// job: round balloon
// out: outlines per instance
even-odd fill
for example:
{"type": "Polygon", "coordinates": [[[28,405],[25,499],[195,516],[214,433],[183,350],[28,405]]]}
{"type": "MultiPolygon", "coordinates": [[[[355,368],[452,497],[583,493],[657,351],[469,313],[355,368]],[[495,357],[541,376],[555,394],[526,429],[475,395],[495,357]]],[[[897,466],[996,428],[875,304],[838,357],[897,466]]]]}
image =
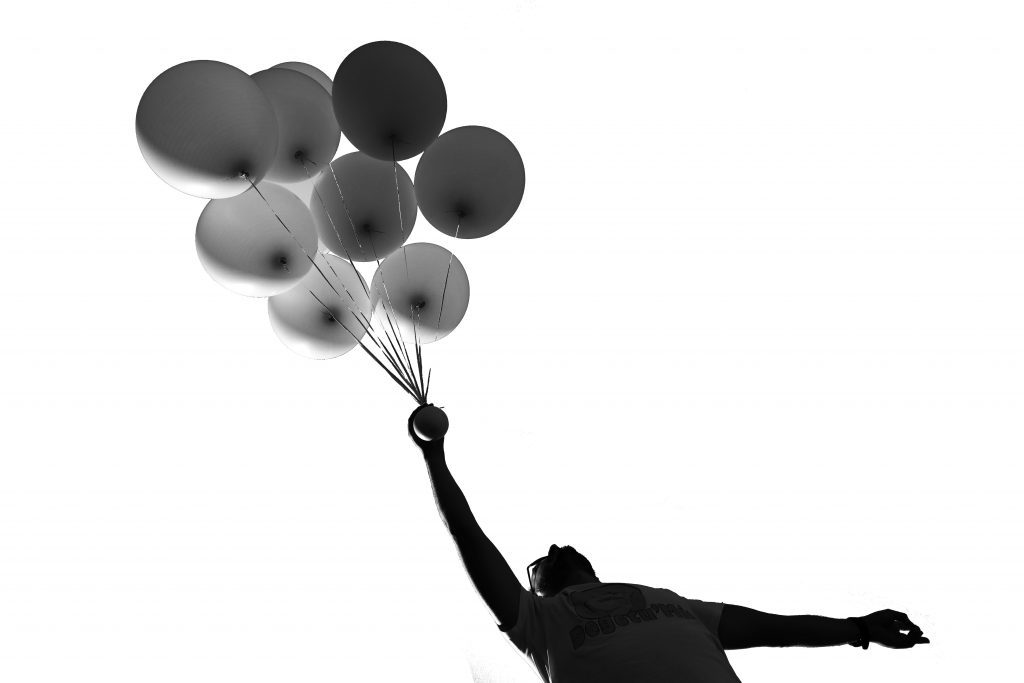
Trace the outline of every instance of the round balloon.
{"type": "Polygon", "coordinates": [[[230,65],[215,61],[200,60],[183,63],[166,70],[151,83],[143,94],[137,110],[136,123],[137,140],[144,158],[156,174],[173,187],[187,194],[208,198],[225,198],[241,194],[252,186],[243,174],[256,183],[262,180],[274,161],[277,148],[277,121],[271,104],[255,81],[244,72],[230,65]]]}
{"type": "Polygon", "coordinates": [[[280,68],[293,70],[308,76],[319,83],[326,91],[330,96],[332,89],[332,84],[331,80],[324,72],[313,66],[302,62],[284,62],[271,68],[280,68]]]}
{"type": "Polygon", "coordinates": [[[275,161],[266,174],[266,179],[278,182],[294,182],[307,180],[311,174],[321,169],[335,157],[340,140],[340,130],[334,116],[330,97],[316,81],[300,72],[288,69],[271,68],[254,74],[252,78],[263,91],[272,105],[278,125],[278,143],[275,161]]]}
{"type": "Polygon", "coordinates": [[[257,186],[266,201],[253,189],[235,197],[211,200],[200,215],[196,231],[196,247],[200,261],[212,278],[233,292],[254,297],[274,296],[298,284],[311,268],[310,258],[316,255],[318,240],[311,213],[306,205],[290,191],[271,183],[262,183],[257,186]],[[275,213],[288,228],[282,226],[275,213]]]}
{"type": "Polygon", "coordinates": [[[416,168],[415,183],[419,207],[428,221],[444,234],[461,238],[477,238],[491,234],[507,223],[520,205],[525,189],[525,172],[523,160],[513,144],[499,132],[482,126],[466,126],[453,129],[440,136],[424,153],[416,168]]]}
{"type": "Polygon", "coordinates": [[[311,208],[320,238],[332,253],[363,262],[384,259],[407,240],[416,220],[416,195],[411,179],[401,166],[397,166],[398,187],[396,191],[396,165],[369,157],[359,151],[335,159],[323,172],[316,184],[311,202],[311,208]]]}
{"type": "Polygon", "coordinates": [[[365,281],[350,262],[330,254],[317,254],[315,258],[316,268],[311,268],[299,284],[287,291],[268,299],[268,311],[272,326],[279,339],[294,352],[312,359],[326,359],[340,356],[356,347],[365,334],[365,327],[370,315],[370,308],[365,281]]]}
{"type": "Polygon", "coordinates": [[[408,159],[422,152],[440,133],[447,111],[446,91],[439,73],[426,57],[416,50],[404,44],[390,41],[380,41],[363,45],[348,55],[339,66],[333,81],[332,95],[335,113],[342,131],[357,149],[373,157],[388,161],[408,159]]]}
{"type": "Polygon", "coordinates": [[[387,329],[387,314],[400,325],[405,342],[411,344],[416,337],[423,343],[434,342],[448,335],[462,321],[468,307],[470,290],[467,273],[459,260],[448,250],[431,243],[414,243],[402,247],[382,262],[373,277],[370,290],[371,304],[379,329],[387,329]]]}

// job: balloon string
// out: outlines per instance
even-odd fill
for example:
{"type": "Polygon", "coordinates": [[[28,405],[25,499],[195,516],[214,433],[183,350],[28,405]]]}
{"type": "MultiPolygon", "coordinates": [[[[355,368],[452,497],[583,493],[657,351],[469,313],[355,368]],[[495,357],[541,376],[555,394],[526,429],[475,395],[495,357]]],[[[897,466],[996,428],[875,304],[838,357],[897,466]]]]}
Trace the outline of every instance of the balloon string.
{"type": "Polygon", "coordinates": [[[381,262],[376,252],[374,242],[371,235],[370,242],[374,257],[377,263],[377,272],[380,273],[382,286],[384,290],[386,303],[382,302],[382,306],[387,320],[396,339],[400,340],[402,349],[405,353],[405,359],[408,360],[411,369],[411,364],[404,338],[401,334],[401,327],[392,321],[391,316],[388,312],[388,305],[390,305],[395,318],[398,318],[390,296],[381,262]]]}
{"type": "MultiPolygon", "coordinates": [[[[407,279],[407,283],[411,280],[407,252],[404,244],[406,240],[401,202],[398,169],[395,141],[393,135],[391,141],[393,161],[393,170],[397,208],[402,238],[402,249],[407,279]]],[[[422,389],[423,403],[426,403],[426,389],[424,385],[422,371],[422,353],[417,330],[418,315],[413,313],[413,326],[415,350],[419,372],[419,382],[422,389]]],[[[412,369],[412,361],[410,360],[409,364],[412,369]]],[[[386,283],[384,292],[387,292],[386,283]]],[[[382,273],[382,284],[384,279],[382,273]]]]}
{"type": "Polygon", "coordinates": [[[423,403],[426,403],[427,399],[427,389],[424,384],[423,377],[422,345],[418,337],[418,333],[417,329],[418,325],[419,312],[417,309],[414,313],[414,330],[415,350],[417,361],[417,365],[419,373],[420,384],[423,388],[423,403]]]}
{"type": "MultiPolygon", "coordinates": [[[[365,315],[360,311],[355,311],[346,305],[347,309],[363,329],[365,333],[384,355],[388,361],[394,368],[398,372],[401,365],[396,361],[394,359],[388,351],[377,338],[374,330],[370,327],[368,319],[365,325],[360,318],[361,315],[365,320],[365,315]]],[[[319,303],[324,306],[323,302],[310,290],[310,292],[319,303]]],[[[343,283],[338,283],[343,285],[342,286],[349,295],[350,299],[354,300],[349,291],[345,288],[343,283]]],[[[335,320],[337,320],[336,316],[334,316],[333,312],[328,309],[328,311],[335,320]]],[[[351,335],[352,333],[346,326],[342,325],[351,335]]],[[[364,349],[365,351],[369,353],[369,349],[364,349]]],[[[325,256],[325,261],[329,262],[325,256]]],[[[403,377],[405,374],[403,371],[403,377]]]]}
{"type": "MultiPolygon", "coordinates": [[[[370,293],[364,280],[359,274],[349,253],[347,248],[341,238],[338,230],[320,192],[314,183],[313,189],[329,221],[348,262],[349,262],[357,279],[363,288],[368,298],[370,293]]],[[[305,167],[306,160],[303,158],[303,166],[309,179],[312,179],[309,169],[305,167]]],[[[309,163],[316,165],[310,159],[309,163]]]]}
{"type": "MultiPolygon", "coordinates": [[[[242,175],[250,184],[252,188],[263,200],[279,222],[293,239],[303,252],[304,254],[326,283],[337,296],[341,297],[341,294],[319,266],[316,263],[315,259],[309,255],[298,239],[279,216],[276,211],[256,185],[248,174],[244,173],[242,175]]],[[[386,370],[394,377],[394,374],[383,365],[377,357],[372,354],[369,350],[347,327],[342,324],[343,328],[352,335],[363,349],[367,353],[382,367],[386,370]]],[[[369,328],[364,328],[382,351],[386,351],[382,345],[374,338],[369,328]]],[[[321,300],[310,290],[310,292],[319,303],[326,308],[321,300]]],[[[346,292],[350,299],[355,300],[342,283],[342,287],[346,292]]],[[[333,319],[341,324],[330,310],[331,309],[327,309],[333,319]]],[[[420,397],[409,392],[418,402],[420,397]]],[[[330,266],[330,262],[325,258],[325,262],[330,266]]],[[[334,276],[338,277],[336,271],[334,276]]]]}
{"type": "Polygon", "coordinates": [[[396,154],[394,137],[392,137],[393,166],[397,206],[401,232],[403,237],[402,241],[403,247],[403,254],[405,261],[407,280],[409,279],[409,268],[407,256],[404,249],[404,244],[406,240],[404,233],[404,225],[399,188],[398,167],[396,154]]]}
{"type": "MultiPolygon", "coordinates": [[[[316,194],[338,240],[338,242],[344,252],[347,260],[355,273],[367,296],[371,297],[365,281],[360,277],[349,252],[342,239],[331,214],[327,207],[321,194],[318,189],[314,185],[314,193],[316,194]]],[[[401,370],[401,374],[408,379],[408,374],[405,370],[404,364],[396,361],[380,341],[375,338],[372,333],[372,323],[363,326],[366,331],[371,337],[381,351],[385,355],[395,368],[396,371],[401,370]]],[[[335,174],[334,179],[339,191],[339,196],[348,215],[350,224],[353,230],[355,236],[355,227],[350,215],[343,195],[340,189],[340,185],[335,174]]],[[[308,169],[305,165],[306,160],[303,158],[303,166],[306,171],[308,179],[312,177],[308,169]]],[[[401,356],[396,349],[395,353],[401,360],[401,356]]],[[[309,163],[317,165],[310,160],[309,163]]],[[[332,174],[334,173],[332,166],[332,174]]],[[[352,298],[350,293],[348,294],[352,298]]]]}
{"type": "MultiPolygon", "coordinates": [[[[443,310],[447,285],[454,256],[453,252],[450,252],[450,256],[445,278],[441,302],[439,309],[438,321],[437,323],[438,331],[440,331],[441,317],[443,310]]],[[[455,238],[458,239],[462,216],[460,212],[455,233],[455,238]]]]}
{"type": "Polygon", "coordinates": [[[267,205],[278,221],[296,243],[313,266],[320,274],[331,289],[340,297],[341,295],[323,272],[315,262],[314,258],[309,255],[305,248],[291,230],[284,222],[273,207],[262,193],[257,187],[248,174],[243,172],[241,176],[245,178],[256,192],[267,205]]]}
{"type": "Polygon", "coordinates": [[[354,335],[334,314],[316,295],[312,290],[309,290],[311,294],[317,301],[327,312],[333,320],[344,328],[348,332],[364,351],[368,355],[383,369],[384,369],[393,380],[416,400],[419,401],[419,397],[413,393],[403,380],[385,366],[381,362],[362,342],[359,338],[354,335]]]}
{"type": "MultiPolygon", "coordinates": [[[[393,169],[397,208],[402,236],[402,247],[403,257],[407,278],[407,284],[411,280],[407,252],[405,248],[406,239],[404,228],[404,220],[402,210],[400,192],[397,157],[394,136],[391,139],[393,162],[393,169]]],[[[415,351],[417,359],[417,365],[419,369],[419,377],[420,385],[423,389],[423,402],[426,403],[426,390],[423,382],[422,369],[422,358],[421,345],[418,338],[418,332],[417,328],[418,316],[414,312],[413,319],[413,327],[415,351]]],[[[413,365],[410,360],[410,367],[413,365]]]]}
{"type": "MultiPolygon", "coordinates": [[[[414,372],[411,367],[410,363],[408,367],[405,365],[400,352],[395,348],[399,343],[389,336],[388,340],[397,357],[403,362],[402,366],[405,371],[406,376],[410,379],[410,382],[419,394],[420,391],[419,386],[415,379],[414,372]]],[[[404,345],[400,347],[404,349],[404,345]]]]}
{"type": "MultiPolygon", "coordinates": [[[[358,246],[361,250],[363,246],[359,240],[355,226],[350,212],[347,206],[347,204],[332,164],[327,164],[330,170],[344,208],[346,213],[347,218],[358,246]]],[[[370,240],[372,250],[373,248],[374,257],[377,262],[379,271],[380,261],[376,254],[375,246],[371,235],[370,240]]],[[[389,325],[394,326],[391,320],[391,314],[388,312],[386,304],[384,307],[385,316],[388,320],[389,325]]],[[[385,282],[384,287],[388,302],[390,304],[390,298],[385,282]]],[[[382,283],[384,282],[383,273],[382,274],[382,283]]],[[[394,312],[394,308],[392,304],[392,312],[394,312]]],[[[402,345],[404,350],[404,342],[403,340],[402,345]]],[[[340,235],[339,236],[339,242],[341,242],[340,235]]],[[[405,356],[408,357],[407,350],[405,356]]],[[[329,217],[330,212],[327,212],[329,217]]],[[[411,360],[410,362],[410,369],[411,367],[411,360]]],[[[348,253],[346,248],[346,254],[348,253]]]]}
{"type": "Polygon", "coordinates": [[[327,164],[330,170],[333,178],[345,211],[356,242],[360,249],[364,248],[359,240],[356,228],[342,191],[334,170],[332,164],[327,164]]]}
{"type": "MultiPolygon", "coordinates": [[[[359,318],[362,313],[358,313],[350,308],[348,310],[363,328],[369,338],[374,342],[394,368],[396,372],[400,372],[400,366],[394,358],[375,336],[369,326],[364,324],[359,318]]],[[[325,308],[334,320],[340,324],[351,335],[359,341],[347,326],[345,326],[323,302],[310,290],[310,294],[314,297],[321,306],[325,308]]],[[[364,345],[364,351],[371,355],[378,364],[383,366],[377,358],[364,345]]],[[[402,371],[403,379],[407,379],[406,374],[402,371]]],[[[413,397],[419,400],[418,396],[413,397]]]]}
{"type": "Polygon", "coordinates": [[[418,393],[418,389],[403,361],[399,352],[396,347],[396,343],[385,329],[384,334],[389,346],[392,348],[390,353],[386,347],[383,347],[383,351],[388,357],[396,368],[408,382],[418,393]]]}

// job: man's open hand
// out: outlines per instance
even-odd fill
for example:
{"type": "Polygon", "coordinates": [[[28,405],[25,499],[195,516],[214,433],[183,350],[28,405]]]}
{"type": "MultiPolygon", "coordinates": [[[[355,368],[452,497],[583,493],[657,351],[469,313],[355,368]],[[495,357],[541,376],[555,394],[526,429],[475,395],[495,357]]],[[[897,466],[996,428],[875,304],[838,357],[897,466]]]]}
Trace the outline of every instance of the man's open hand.
{"type": "Polygon", "coordinates": [[[863,617],[868,629],[870,641],[889,648],[906,649],[918,644],[924,644],[931,643],[929,639],[923,636],[922,630],[910,620],[906,614],[888,609],[879,611],[863,617]]]}
{"type": "Polygon", "coordinates": [[[408,432],[410,437],[413,441],[421,450],[425,456],[444,453],[444,439],[443,437],[434,441],[425,441],[416,434],[414,420],[418,412],[423,409],[426,405],[420,405],[410,415],[408,421],[408,432]]]}

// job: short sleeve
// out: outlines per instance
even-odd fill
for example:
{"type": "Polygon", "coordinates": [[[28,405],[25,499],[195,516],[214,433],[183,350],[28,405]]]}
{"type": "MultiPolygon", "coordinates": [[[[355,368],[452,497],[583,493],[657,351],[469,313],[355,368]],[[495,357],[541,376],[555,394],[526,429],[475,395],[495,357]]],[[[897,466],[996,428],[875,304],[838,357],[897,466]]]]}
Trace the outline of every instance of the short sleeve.
{"type": "Polygon", "coordinates": [[[514,644],[523,649],[520,643],[524,641],[530,636],[534,636],[543,631],[543,622],[541,612],[541,598],[526,590],[521,590],[519,597],[519,606],[517,618],[514,624],[501,624],[497,627],[506,634],[514,644]]]}
{"type": "Polygon", "coordinates": [[[719,634],[718,630],[724,605],[724,603],[716,602],[707,602],[691,599],[686,599],[687,605],[693,613],[708,629],[717,640],[719,634]]]}
{"type": "Polygon", "coordinates": [[[497,627],[505,633],[516,648],[527,656],[537,668],[546,674],[547,668],[547,631],[545,623],[545,611],[551,609],[548,599],[542,598],[524,589],[520,594],[519,611],[516,622],[510,625],[502,624],[497,627]]]}

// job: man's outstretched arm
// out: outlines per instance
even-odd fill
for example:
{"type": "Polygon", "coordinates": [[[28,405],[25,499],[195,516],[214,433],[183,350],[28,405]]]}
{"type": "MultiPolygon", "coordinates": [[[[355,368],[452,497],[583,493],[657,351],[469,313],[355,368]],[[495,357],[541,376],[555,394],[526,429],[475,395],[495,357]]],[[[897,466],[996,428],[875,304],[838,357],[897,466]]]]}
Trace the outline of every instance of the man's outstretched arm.
{"type": "Polygon", "coordinates": [[[513,626],[518,618],[520,596],[524,589],[499,551],[484,533],[477,522],[463,493],[450,472],[446,463],[443,439],[429,443],[418,438],[412,428],[412,415],[409,420],[409,434],[423,452],[431,482],[438,510],[457,547],[464,565],[475,587],[500,624],[507,627],[513,626]]]}
{"type": "MultiPolygon", "coordinates": [[[[725,604],[719,624],[719,639],[724,649],[741,649],[755,647],[821,647],[855,643],[861,641],[861,633],[855,621],[808,615],[787,616],[771,614],[736,605],[725,604]]],[[[910,621],[906,614],[890,610],[883,610],[861,618],[868,632],[870,641],[892,648],[907,648],[930,642],[918,627],[910,621]]]]}

